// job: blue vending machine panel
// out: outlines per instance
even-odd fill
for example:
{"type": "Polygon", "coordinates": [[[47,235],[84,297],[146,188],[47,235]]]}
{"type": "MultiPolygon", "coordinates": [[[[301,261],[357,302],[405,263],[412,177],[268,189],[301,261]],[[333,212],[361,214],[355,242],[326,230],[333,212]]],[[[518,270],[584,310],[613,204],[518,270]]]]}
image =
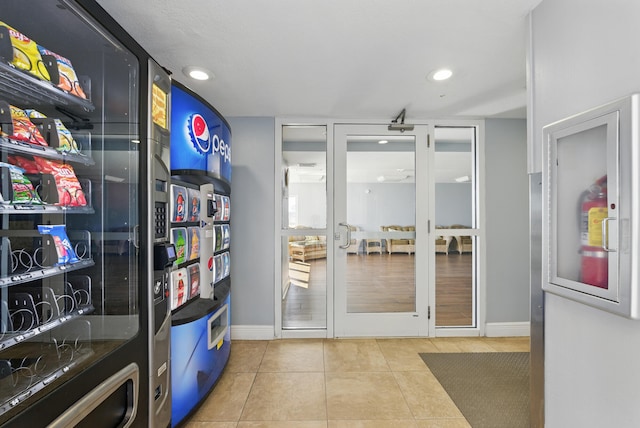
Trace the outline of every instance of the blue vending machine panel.
{"type": "Polygon", "coordinates": [[[172,127],[171,146],[171,165],[172,175],[189,175],[193,178],[203,176],[216,179],[229,185],[231,181],[231,131],[227,122],[214,108],[188,89],[174,81],[172,89],[172,110],[171,123],[172,127]]]}
{"type": "Polygon", "coordinates": [[[190,322],[172,326],[171,331],[172,428],[177,425],[198,406],[209,393],[219,378],[229,358],[231,345],[230,338],[230,293],[220,304],[215,306],[205,315],[190,322]]]}

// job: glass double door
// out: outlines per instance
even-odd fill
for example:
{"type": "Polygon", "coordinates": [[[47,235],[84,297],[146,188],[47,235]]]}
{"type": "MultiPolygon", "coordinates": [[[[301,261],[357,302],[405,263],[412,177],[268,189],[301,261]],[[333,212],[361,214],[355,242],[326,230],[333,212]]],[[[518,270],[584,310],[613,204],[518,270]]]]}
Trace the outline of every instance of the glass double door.
{"type": "Polygon", "coordinates": [[[286,125],[282,127],[282,176],[281,281],[278,286],[282,331],[314,330],[326,332],[329,337],[386,336],[435,336],[435,328],[475,328],[477,324],[476,259],[479,230],[475,221],[477,204],[475,154],[477,128],[470,126],[439,126],[415,125],[413,129],[402,132],[389,130],[387,125],[335,124],[332,128],[325,125],[286,125]]]}

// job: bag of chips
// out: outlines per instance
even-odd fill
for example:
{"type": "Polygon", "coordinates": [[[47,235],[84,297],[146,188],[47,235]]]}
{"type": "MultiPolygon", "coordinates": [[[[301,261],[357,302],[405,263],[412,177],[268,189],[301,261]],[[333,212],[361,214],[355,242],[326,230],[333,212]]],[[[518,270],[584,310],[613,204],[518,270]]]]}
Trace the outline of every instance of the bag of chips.
{"type": "Polygon", "coordinates": [[[33,186],[29,179],[24,176],[24,170],[14,165],[2,162],[0,162],[0,167],[5,167],[9,169],[10,174],[12,195],[3,195],[2,199],[8,201],[12,204],[36,204],[41,205],[42,203],[33,186]]]}
{"type": "Polygon", "coordinates": [[[57,85],[61,89],[83,99],[87,99],[87,97],[79,82],[79,80],[70,60],[39,45],[38,48],[40,54],[45,61],[51,61],[50,67],[53,69],[54,65],[57,69],[58,73],[57,83],[53,75],[50,76],[53,83],[57,85]]]}
{"type": "Polygon", "coordinates": [[[50,235],[53,239],[58,259],[56,265],[63,265],[78,262],[79,260],[66,233],[66,225],[38,225],[38,232],[43,235],[50,235]]]}
{"type": "Polygon", "coordinates": [[[24,109],[25,112],[33,123],[40,126],[40,129],[54,132],[56,137],[49,135],[49,145],[55,147],[58,151],[66,153],[80,153],[78,146],[71,133],[64,125],[61,120],[56,118],[50,119],[43,114],[33,109],[24,109]],[[49,128],[56,128],[54,129],[47,129],[49,128]]]}
{"type": "Polygon", "coordinates": [[[40,157],[34,156],[34,160],[37,165],[40,172],[46,174],[51,174],[54,178],[58,196],[58,201],[55,205],[75,207],[87,205],[86,197],[71,165],[61,163],[57,161],[46,159],[40,157]]]}
{"type": "Polygon", "coordinates": [[[0,27],[5,27],[8,31],[13,51],[13,57],[11,62],[16,68],[24,70],[45,81],[50,81],[50,77],[38,49],[37,43],[4,22],[0,21],[0,27]]]}
{"type": "Polygon", "coordinates": [[[25,173],[30,174],[38,174],[40,173],[39,169],[37,165],[34,161],[22,156],[14,155],[8,155],[8,159],[10,163],[19,167],[23,169],[25,173]]]}
{"type": "Polygon", "coordinates": [[[14,139],[36,145],[45,146],[49,146],[39,131],[37,126],[32,123],[27,115],[23,110],[9,104],[9,106],[13,130],[11,136],[3,131],[2,134],[14,139]]]}

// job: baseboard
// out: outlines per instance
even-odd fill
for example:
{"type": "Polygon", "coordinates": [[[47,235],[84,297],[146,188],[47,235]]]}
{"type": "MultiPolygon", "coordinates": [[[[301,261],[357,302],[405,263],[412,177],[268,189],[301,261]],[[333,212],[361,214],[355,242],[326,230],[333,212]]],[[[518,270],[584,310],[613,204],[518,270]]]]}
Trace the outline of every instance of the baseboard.
{"type": "Polygon", "coordinates": [[[274,333],[274,326],[270,325],[253,325],[255,326],[247,325],[231,325],[231,340],[271,340],[275,338],[274,333]]]}
{"type": "Polygon", "coordinates": [[[485,323],[485,337],[505,337],[526,336],[530,336],[530,322],[514,322],[510,323],[485,323]]]}
{"type": "MultiPolygon", "coordinates": [[[[274,326],[266,325],[231,325],[231,340],[271,340],[275,339],[274,332],[274,326]]],[[[530,336],[530,322],[514,322],[512,323],[487,323],[485,326],[485,337],[505,337],[530,336]]],[[[463,329],[453,328],[451,329],[438,329],[436,333],[437,337],[445,337],[462,336],[467,337],[478,336],[478,331],[474,329],[463,329]]]]}

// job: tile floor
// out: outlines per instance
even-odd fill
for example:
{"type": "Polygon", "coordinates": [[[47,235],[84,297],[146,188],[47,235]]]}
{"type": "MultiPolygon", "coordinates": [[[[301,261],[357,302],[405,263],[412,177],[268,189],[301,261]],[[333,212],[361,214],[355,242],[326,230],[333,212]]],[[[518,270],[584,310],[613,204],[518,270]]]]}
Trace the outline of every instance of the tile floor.
{"type": "Polygon", "coordinates": [[[186,428],[276,427],[281,428],[367,428],[384,427],[461,428],[470,426],[419,356],[420,352],[529,352],[529,337],[512,338],[419,338],[397,339],[295,339],[267,341],[233,341],[229,363],[218,383],[207,399],[186,423],[186,428]]]}

